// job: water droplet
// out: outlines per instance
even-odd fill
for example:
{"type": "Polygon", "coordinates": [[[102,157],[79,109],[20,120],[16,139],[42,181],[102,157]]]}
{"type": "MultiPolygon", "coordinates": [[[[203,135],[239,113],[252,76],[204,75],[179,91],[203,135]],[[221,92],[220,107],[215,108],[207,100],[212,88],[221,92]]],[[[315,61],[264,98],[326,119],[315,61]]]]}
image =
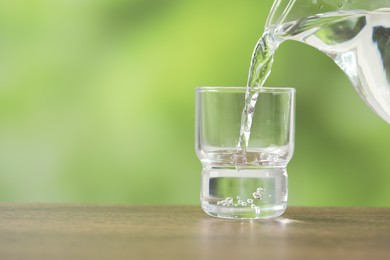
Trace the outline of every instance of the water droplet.
{"type": "Polygon", "coordinates": [[[255,209],[256,207],[255,203],[254,205],[253,203],[251,206],[252,209],[255,209]]]}
{"type": "Polygon", "coordinates": [[[253,203],[253,200],[251,199],[247,199],[247,202],[251,204],[253,203]]]}
{"type": "Polygon", "coordinates": [[[339,9],[340,8],[344,5],[340,2],[338,4],[339,9]]]}
{"type": "Polygon", "coordinates": [[[240,196],[235,197],[238,199],[236,200],[240,200],[241,199],[240,196]]]}
{"type": "Polygon", "coordinates": [[[233,198],[231,197],[227,197],[225,200],[228,202],[232,202],[233,200],[233,198]]]}
{"type": "Polygon", "coordinates": [[[242,200],[238,200],[238,204],[242,204],[244,202],[242,200]]]}
{"type": "Polygon", "coordinates": [[[247,203],[246,202],[242,202],[241,206],[242,205],[243,206],[247,206],[247,203]]]}

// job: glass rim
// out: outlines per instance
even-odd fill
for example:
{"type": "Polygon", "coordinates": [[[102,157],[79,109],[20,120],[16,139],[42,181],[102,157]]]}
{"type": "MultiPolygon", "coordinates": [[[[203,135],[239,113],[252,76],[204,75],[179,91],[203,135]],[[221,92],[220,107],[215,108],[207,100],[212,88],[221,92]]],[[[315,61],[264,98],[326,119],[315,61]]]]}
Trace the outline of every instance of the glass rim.
{"type": "Polygon", "coordinates": [[[196,92],[208,92],[229,93],[244,93],[249,89],[250,92],[269,93],[295,93],[297,89],[290,87],[266,87],[268,86],[251,88],[244,86],[246,87],[234,86],[204,86],[200,87],[196,87],[196,92]]]}

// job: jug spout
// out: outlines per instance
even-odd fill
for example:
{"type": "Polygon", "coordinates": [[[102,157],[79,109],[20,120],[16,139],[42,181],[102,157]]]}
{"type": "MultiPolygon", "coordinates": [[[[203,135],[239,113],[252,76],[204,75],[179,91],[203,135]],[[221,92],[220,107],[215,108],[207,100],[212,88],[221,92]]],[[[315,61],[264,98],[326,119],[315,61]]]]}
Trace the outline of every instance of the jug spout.
{"type": "Polygon", "coordinates": [[[373,1],[361,0],[328,1],[324,0],[275,0],[267,20],[265,31],[280,43],[286,40],[296,40],[309,45],[328,55],[344,72],[350,80],[355,89],[368,106],[390,125],[390,0],[377,0],[373,1]]]}

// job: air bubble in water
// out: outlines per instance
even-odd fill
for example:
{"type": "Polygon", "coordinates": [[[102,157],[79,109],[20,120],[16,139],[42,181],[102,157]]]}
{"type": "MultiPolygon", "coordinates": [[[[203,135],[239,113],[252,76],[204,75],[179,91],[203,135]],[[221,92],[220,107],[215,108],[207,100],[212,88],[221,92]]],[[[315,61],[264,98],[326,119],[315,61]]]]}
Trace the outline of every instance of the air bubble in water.
{"type": "Polygon", "coordinates": [[[254,198],[259,200],[262,199],[262,195],[256,192],[255,192],[252,194],[254,198]]]}
{"type": "Polygon", "coordinates": [[[254,203],[253,202],[253,200],[251,199],[247,199],[247,202],[250,204],[254,203]]]}
{"type": "Polygon", "coordinates": [[[255,192],[251,195],[253,195],[253,198],[260,200],[262,200],[264,192],[264,189],[262,188],[257,188],[256,192],[255,192]]]}
{"type": "Polygon", "coordinates": [[[247,206],[247,203],[246,202],[242,202],[241,206],[242,205],[243,206],[247,206]]]}
{"type": "Polygon", "coordinates": [[[262,188],[257,188],[256,192],[259,193],[264,193],[264,189],[262,188]]]}
{"type": "Polygon", "coordinates": [[[229,206],[233,205],[233,198],[229,197],[228,196],[225,200],[219,201],[217,203],[218,206],[229,206]]]}

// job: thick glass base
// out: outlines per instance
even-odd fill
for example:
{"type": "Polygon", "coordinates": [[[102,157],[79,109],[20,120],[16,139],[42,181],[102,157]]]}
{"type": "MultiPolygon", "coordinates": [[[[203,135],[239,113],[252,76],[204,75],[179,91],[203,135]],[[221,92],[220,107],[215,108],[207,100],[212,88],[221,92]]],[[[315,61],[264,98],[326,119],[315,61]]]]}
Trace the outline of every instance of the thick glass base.
{"type": "Polygon", "coordinates": [[[204,211],[210,216],[231,219],[264,219],[273,218],[282,215],[287,207],[287,200],[288,196],[287,185],[287,173],[285,167],[274,167],[272,168],[204,168],[202,172],[201,191],[201,205],[204,211]]]}

